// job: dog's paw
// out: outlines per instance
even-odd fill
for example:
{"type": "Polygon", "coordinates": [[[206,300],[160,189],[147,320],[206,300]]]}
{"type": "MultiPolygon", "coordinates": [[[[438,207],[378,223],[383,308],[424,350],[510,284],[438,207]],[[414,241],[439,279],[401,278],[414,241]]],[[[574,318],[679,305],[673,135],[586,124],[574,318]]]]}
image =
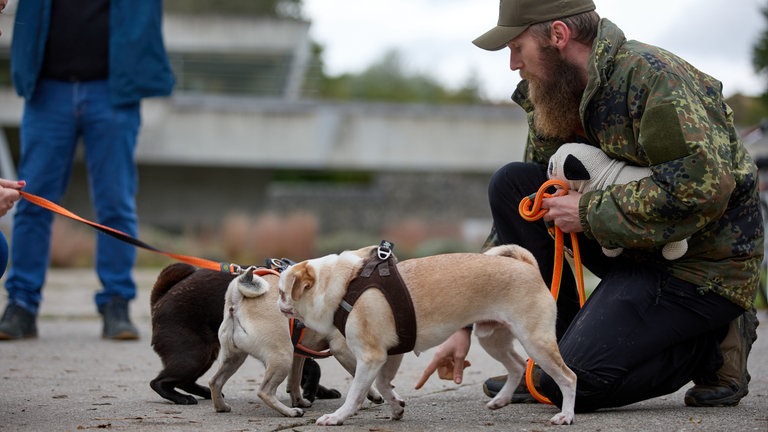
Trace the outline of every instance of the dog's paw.
{"type": "Polygon", "coordinates": [[[286,416],[291,417],[302,417],[304,414],[304,410],[300,408],[290,408],[286,414],[286,416]]]}
{"type": "Polygon", "coordinates": [[[404,414],[404,410],[403,406],[393,406],[392,409],[392,415],[391,419],[394,420],[400,420],[402,419],[404,414]]]}
{"type": "Polygon", "coordinates": [[[561,412],[554,416],[550,419],[550,423],[554,425],[571,425],[573,422],[573,415],[569,415],[565,413],[561,412]]]}
{"type": "Polygon", "coordinates": [[[316,395],[317,399],[337,399],[341,398],[341,392],[336,389],[331,388],[327,388],[321,385],[319,385],[317,389],[316,395]]]}
{"type": "Polygon", "coordinates": [[[295,407],[304,408],[308,408],[312,406],[312,401],[309,400],[304,398],[298,398],[297,400],[293,400],[292,402],[292,406],[295,407]]]}
{"type": "Polygon", "coordinates": [[[329,426],[342,425],[344,420],[338,417],[333,414],[325,414],[316,421],[316,425],[323,426],[329,426]]]}
{"type": "Polygon", "coordinates": [[[381,404],[384,402],[384,398],[376,391],[372,389],[370,390],[367,396],[367,399],[373,403],[377,404],[381,404]]]}
{"type": "Polygon", "coordinates": [[[182,395],[180,394],[172,400],[175,404],[182,405],[194,405],[198,404],[198,400],[194,396],[186,395],[182,395]]]}
{"type": "Polygon", "coordinates": [[[226,403],[221,403],[223,404],[215,404],[215,411],[218,412],[222,413],[225,412],[229,412],[231,411],[231,407],[230,405],[226,403]]]}
{"type": "Polygon", "coordinates": [[[503,407],[507,405],[511,402],[511,398],[507,397],[500,397],[500,395],[497,395],[497,396],[487,403],[486,406],[488,409],[495,410],[503,407]]]}

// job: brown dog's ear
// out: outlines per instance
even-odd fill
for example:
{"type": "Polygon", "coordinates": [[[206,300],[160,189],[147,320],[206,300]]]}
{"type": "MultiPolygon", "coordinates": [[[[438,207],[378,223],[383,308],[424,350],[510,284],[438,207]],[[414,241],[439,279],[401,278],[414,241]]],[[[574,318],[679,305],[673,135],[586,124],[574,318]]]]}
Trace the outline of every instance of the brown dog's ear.
{"type": "Polygon", "coordinates": [[[302,262],[293,266],[292,272],[294,276],[294,279],[291,288],[291,296],[294,301],[299,300],[305,291],[313,287],[315,282],[314,271],[306,262],[302,262]]]}

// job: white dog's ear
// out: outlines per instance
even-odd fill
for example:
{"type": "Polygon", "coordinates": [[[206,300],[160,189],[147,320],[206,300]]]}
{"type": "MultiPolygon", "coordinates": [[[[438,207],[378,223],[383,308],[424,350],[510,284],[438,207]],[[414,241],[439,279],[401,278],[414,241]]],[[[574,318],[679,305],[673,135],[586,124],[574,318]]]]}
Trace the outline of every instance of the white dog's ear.
{"type": "Polygon", "coordinates": [[[315,282],[314,270],[306,262],[302,262],[295,265],[291,268],[291,273],[294,278],[291,283],[290,287],[291,297],[294,301],[298,301],[306,291],[314,286],[315,282]]]}
{"type": "Polygon", "coordinates": [[[262,295],[269,290],[269,283],[264,279],[254,274],[256,267],[251,265],[243,274],[237,278],[238,288],[241,294],[245,297],[257,297],[262,295]]]}

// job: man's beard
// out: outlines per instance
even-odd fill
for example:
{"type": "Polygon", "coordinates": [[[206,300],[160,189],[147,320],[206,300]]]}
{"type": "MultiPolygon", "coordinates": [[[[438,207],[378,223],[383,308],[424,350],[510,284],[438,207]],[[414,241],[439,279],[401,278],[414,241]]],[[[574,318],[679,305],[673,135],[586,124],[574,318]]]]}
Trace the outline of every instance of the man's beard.
{"type": "Polygon", "coordinates": [[[571,140],[582,128],[579,108],[585,86],[577,67],[566,61],[554,46],[544,46],[540,48],[542,60],[546,70],[544,76],[534,77],[528,77],[529,85],[529,97],[535,108],[534,115],[534,126],[537,136],[557,139],[565,141],[571,140]]]}

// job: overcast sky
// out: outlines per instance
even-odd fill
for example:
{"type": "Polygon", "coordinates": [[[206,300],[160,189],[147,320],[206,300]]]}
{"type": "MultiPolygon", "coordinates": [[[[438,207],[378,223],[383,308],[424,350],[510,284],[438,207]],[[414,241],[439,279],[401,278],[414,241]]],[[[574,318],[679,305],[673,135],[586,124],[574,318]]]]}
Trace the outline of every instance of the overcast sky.
{"type": "MultiPolygon", "coordinates": [[[[311,31],[312,38],[325,46],[326,73],[335,74],[360,71],[381,58],[385,50],[396,49],[401,53],[408,68],[412,71],[427,73],[449,86],[460,86],[471,75],[477,75],[487,96],[495,100],[508,100],[520,77],[508,69],[508,49],[490,53],[476,47],[470,42],[496,24],[499,0],[390,0],[384,1],[356,0],[304,0],[306,14],[312,24],[311,31]]],[[[663,47],[681,56],[697,67],[723,82],[726,97],[738,93],[758,96],[766,87],[765,79],[756,76],[751,61],[752,47],[768,25],[759,10],[768,0],[647,0],[630,3],[622,0],[594,0],[599,14],[617,24],[627,37],[663,47]]]]}

